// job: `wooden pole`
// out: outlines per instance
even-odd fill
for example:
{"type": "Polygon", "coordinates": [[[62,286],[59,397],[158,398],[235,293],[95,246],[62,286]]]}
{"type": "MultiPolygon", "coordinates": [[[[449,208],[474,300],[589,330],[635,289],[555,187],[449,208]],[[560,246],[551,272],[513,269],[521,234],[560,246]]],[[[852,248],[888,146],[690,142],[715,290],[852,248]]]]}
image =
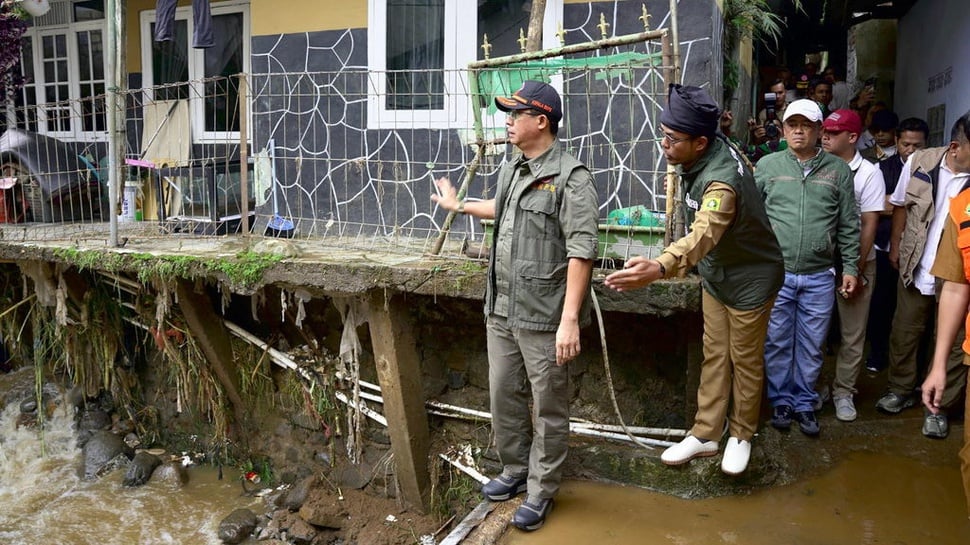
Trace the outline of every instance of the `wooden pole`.
{"type": "Polygon", "coordinates": [[[526,51],[532,52],[541,50],[542,46],[544,18],[546,4],[546,0],[533,0],[531,9],[527,39],[526,51]]]}
{"type": "Polygon", "coordinates": [[[428,466],[430,445],[429,431],[424,401],[421,373],[415,338],[411,327],[409,307],[403,295],[387,293],[382,290],[376,290],[368,297],[368,319],[374,356],[379,380],[384,399],[384,406],[397,474],[404,501],[422,513],[426,513],[430,506],[430,479],[428,466]]]}

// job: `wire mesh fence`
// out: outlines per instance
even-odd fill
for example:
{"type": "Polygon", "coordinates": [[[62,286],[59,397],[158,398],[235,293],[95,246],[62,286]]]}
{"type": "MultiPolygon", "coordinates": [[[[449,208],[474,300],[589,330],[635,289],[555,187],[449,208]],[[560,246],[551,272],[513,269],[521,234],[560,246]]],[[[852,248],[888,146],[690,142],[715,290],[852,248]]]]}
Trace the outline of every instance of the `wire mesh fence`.
{"type": "Polygon", "coordinates": [[[125,165],[117,202],[108,202],[108,132],[85,130],[103,126],[105,99],[8,107],[6,132],[0,139],[0,232],[4,239],[104,238],[111,215],[119,217],[119,232],[149,237],[233,235],[248,227],[254,236],[281,236],[312,240],[320,246],[426,254],[445,242],[443,254],[456,255],[467,243],[480,243],[489,227],[469,217],[458,217],[452,224],[430,199],[436,178],[449,177],[457,185],[468,176],[468,199],[492,199],[498,168],[515,154],[505,135],[506,115],[495,108],[492,97],[512,94],[525,79],[547,80],[562,93],[564,114],[558,135],[566,148],[590,168],[598,189],[602,228],[601,255],[614,258],[658,253],[663,241],[665,164],[659,139],[658,117],[665,100],[671,65],[660,40],[648,40],[626,46],[538,59],[487,62],[473,70],[420,73],[377,72],[363,68],[331,72],[261,73],[209,79],[128,91],[125,96],[125,165]]]}

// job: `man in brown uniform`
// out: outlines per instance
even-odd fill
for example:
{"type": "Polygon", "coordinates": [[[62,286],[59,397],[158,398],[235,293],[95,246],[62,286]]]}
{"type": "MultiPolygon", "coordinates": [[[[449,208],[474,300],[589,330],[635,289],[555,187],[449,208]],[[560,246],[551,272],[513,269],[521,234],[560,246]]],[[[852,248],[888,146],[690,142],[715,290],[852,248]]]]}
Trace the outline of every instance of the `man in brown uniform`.
{"type": "Polygon", "coordinates": [[[656,260],[637,256],[626,262],[624,269],[607,276],[605,285],[619,291],[642,287],[660,278],[672,277],[696,264],[703,284],[704,352],[698,396],[698,409],[690,435],[664,452],[660,460],[669,465],[685,464],[697,456],[715,456],[727,420],[729,436],[722,461],[722,471],[735,476],[747,468],[752,440],[758,426],[764,376],[763,354],[766,332],[773,302],[784,278],[783,258],[750,169],[722,137],[715,135],[719,117],[718,106],[701,88],[673,85],[670,91],[667,108],[661,115],[662,144],[667,162],[681,167],[684,197],[691,227],[690,234],[668,246],[656,260]]]}

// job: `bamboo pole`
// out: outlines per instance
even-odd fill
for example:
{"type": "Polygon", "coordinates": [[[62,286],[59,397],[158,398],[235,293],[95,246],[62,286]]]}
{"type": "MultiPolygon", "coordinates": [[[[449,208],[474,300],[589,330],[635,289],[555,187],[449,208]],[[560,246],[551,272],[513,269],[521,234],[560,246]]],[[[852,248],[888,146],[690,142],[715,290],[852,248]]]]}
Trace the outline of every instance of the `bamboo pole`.
{"type": "MultiPolygon", "coordinates": [[[[480,90],[478,80],[478,70],[468,69],[469,86],[474,122],[475,139],[477,147],[474,158],[466,169],[460,186],[457,192],[457,198],[460,203],[465,199],[469,185],[476,175],[487,146],[485,141],[480,104],[480,90]]],[[[452,224],[458,212],[450,210],[431,250],[431,255],[439,255],[452,224]]]]}
{"type": "Polygon", "coordinates": [[[586,42],[533,52],[529,52],[512,55],[481,60],[469,63],[468,69],[473,70],[500,67],[515,63],[561,56],[570,54],[586,52],[605,48],[628,45],[661,38],[668,34],[668,29],[658,29],[660,30],[649,31],[586,42]]]}

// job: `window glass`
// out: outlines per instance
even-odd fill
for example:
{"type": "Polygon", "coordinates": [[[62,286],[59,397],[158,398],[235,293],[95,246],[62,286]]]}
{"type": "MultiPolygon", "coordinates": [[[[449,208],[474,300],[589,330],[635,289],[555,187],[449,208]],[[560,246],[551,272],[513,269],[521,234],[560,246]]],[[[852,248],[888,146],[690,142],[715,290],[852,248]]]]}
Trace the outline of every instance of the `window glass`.
{"type": "Polygon", "coordinates": [[[444,33],[445,8],[444,0],[389,0],[387,4],[387,20],[394,23],[387,25],[386,54],[387,60],[387,109],[423,110],[442,108],[444,103],[444,88],[443,79],[445,38],[444,33]]]}
{"type": "Polygon", "coordinates": [[[73,6],[74,10],[74,21],[79,22],[101,20],[105,18],[104,0],[86,0],[84,1],[75,2],[73,6]]]}
{"type": "Polygon", "coordinates": [[[104,61],[102,31],[98,30],[77,32],[79,82],[81,103],[80,103],[82,130],[86,132],[102,132],[107,130],[107,123],[105,105],[104,61]]]}
{"type": "Polygon", "coordinates": [[[70,99],[69,89],[68,64],[66,41],[66,34],[43,35],[43,55],[42,59],[44,80],[44,101],[50,103],[44,109],[46,116],[46,130],[50,132],[71,132],[70,104],[66,102],[70,99]]]}
{"type": "Polygon", "coordinates": [[[491,58],[521,53],[522,48],[519,42],[520,30],[527,35],[532,1],[522,0],[480,0],[478,12],[478,33],[476,37],[478,59],[483,60],[485,51],[482,49],[483,37],[487,36],[489,42],[492,46],[489,53],[491,58]]]}
{"type": "Polygon", "coordinates": [[[24,79],[24,86],[17,95],[15,103],[16,120],[17,126],[34,132],[38,131],[36,88],[33,58],[33,41],[29,36],[22,39],[21,61],[20,65],[24,79]]]}
{"type": "Polygon", "coordinates": [[[157,89],[154,96],[155,100],[176,100],[189,98],[189,91],[187,83],[189,79],[188,27],[186,19],[175,20],[172,40],[159,42],[154,40],[155,30],[155,23],[150,24],[150,39],[152,46],[152,81],[154,86],[166,86],[172,84],[186,83],[186,85],[174,85],[157,89]]]}
{"type": "Polygon", "coordinates": [[[204,49],[205,77],[218,79],[205,82],[205,131],[238,131],[240,127],[239,122],[239,84],[237,74],[244,72],[242,39],[244,30],[243,13],[232,13],[223,15],[216,15],[211,19],[215,43],[213,47],[204,49]]]}

